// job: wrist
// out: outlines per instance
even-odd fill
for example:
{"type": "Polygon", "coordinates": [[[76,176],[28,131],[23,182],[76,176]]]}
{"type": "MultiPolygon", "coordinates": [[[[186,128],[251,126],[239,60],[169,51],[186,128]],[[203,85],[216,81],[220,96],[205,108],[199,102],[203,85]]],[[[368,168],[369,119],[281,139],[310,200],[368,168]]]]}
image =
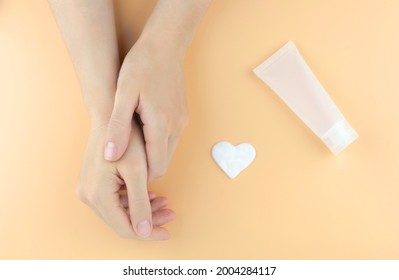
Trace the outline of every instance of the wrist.
{"type": "Polygon", "coordinates": [[[187,49],[190,45],[197,27],[211,0],[158,0],[157,4],[153,11],[144,28],[139,40],[155,47],[157,52],[165,53],[165,51],[171,51],[177,53],[180,57],[184,57],[187,49]]]}
{"type": "Polygon", "coordinates": [[[89,115],[91,122],[91,127],[97,127],[108,124],[109,121],[111,116],[113,107],[113,102],[114,104],[113,98],[99,98],[94,101],[95,102],[90,102],[86,100],[85,101],[86,108],[89,114],[89,115]]]}
{"type": "Polygon", "coordinates": [[[147,49],[152,55],[159,55],[172,57],[179,60],[183,61],[188,47],[188,43],[184,39],[177,35],[173,36],[168,36],[166,32],[162,34],[162,30],[155,27],[149,27],[144,29],[138,40],[135,45],[135,47],[147,49]]]}
{"type": "Polygon", "coordinates": [[[106,114],[99,112],[94,113],[96,114],[90,113],[90,118],[91,126],[92,128],[108,125],[111,115],[111,113],[107,114],[106,112],[106,114]]]}
{"type": "Polygon", "coordinates": [[[169,1],[159,1],[151,16],[146,23],[140,36],[136,44],[142,44],[147,48],[154,51],[154,53],[169,54],[183,58],[192,40],[195,25],[188,15],[183,16],[174,10],[176,8],[166,3],[169,1]]]}

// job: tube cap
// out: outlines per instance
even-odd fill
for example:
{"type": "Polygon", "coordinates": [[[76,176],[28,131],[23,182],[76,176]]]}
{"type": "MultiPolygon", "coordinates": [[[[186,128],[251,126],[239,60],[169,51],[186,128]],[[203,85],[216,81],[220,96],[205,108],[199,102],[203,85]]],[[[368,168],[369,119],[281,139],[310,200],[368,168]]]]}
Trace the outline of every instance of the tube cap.
{"type": "Polygon", "coordinates": [[[358,134],[356,132],[344,118],[333,125],[321,138],[334,155],[337,155],[358,138],[358,134]]]}

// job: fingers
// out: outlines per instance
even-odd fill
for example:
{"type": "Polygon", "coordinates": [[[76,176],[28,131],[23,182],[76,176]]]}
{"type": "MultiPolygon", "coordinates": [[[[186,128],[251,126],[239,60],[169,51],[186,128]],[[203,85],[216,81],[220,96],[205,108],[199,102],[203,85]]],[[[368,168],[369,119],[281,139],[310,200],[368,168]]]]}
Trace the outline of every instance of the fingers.
{"type": "MultiPolygon", "coordinates": [[[[175,219],[175,213],[170,209],[162,209],[153,213],[153,215],[152,219],[154,229],[157,227],[163,226],[165,224],[175,219]]],[[[128,213],[129,209],[130,208],[126,208],[126,212],[128,213]]]]}
{"type": "Polygon", "coordinates": [[[146,238],[150,236],[152,231],[152,214],[149,196],[147,189],[147,175],[146,168],[140,168],[136,167],[132,167],[131,166],[132,170],[125,170],[120,172],[125,181],[128,194],[129,212],[132,225],[137,235],[143,238],[146,238]]]}
{"type": "Polygon", "coordinates": [[[131,225],[129,217],[121,206],[117,206],[111,202],[104,205],[104,210],[100,212],[103,219],[106,223],[118,233],[118,235],[124,238],[134,238],[136,234],[135,234],[131,225]]]}
{"type": "Polygon", "coordinates": [[[146,142],[145,146],[146,146],[147,157],[148,167],[148,175],[149,181],[162,176],[166,173],[168,165],[168,136],[166,128],[161,125],[145,124],[143,130],[146,142]]]}
{"type": "Polygon", "coordinates": [[[154,226],[160,226],[171,221],[175,218],[175,214],[172,210],[168,209],[162,209],[153,213],[153,222],[154,226]]]}
{"type": "Polygon", "coordinates": [[[186,125],[187,122],[185,117],[181,117],[181,120],[173,120],[174,118],[169,119],[168,117],[160,117],[159,114],[150,113],[149,111],[143,111],[141,115],[141,119],[144,123],[143,130],[147,155],[148,173],[148,177],[149,181],[162,176],[165,175],[173,154],[176,149],[181,133],[186,125]]]}
{"type": "MultiPolygon", "coordinates": [[[[152,215],[152,220],[153,226],[161,226],[171,221],[175,218],[175,214],[172,210],[168,209],[164,209],[168,204],[168,199],[165,197],[156,197],[155,193],[149,192],[147,193],[152,194],[152,200],[150,196],[150,199],[152,215]]],[[[129,210],[129,206],[128,199],[127,195],[121,195],[120,199],[122,207],[124,207],[126,212],[130,217],[129,210]]]]}
{"type": "Polygon", "coordinates": [[[150,199],[151,200],[157,197],[157,196],[154,192],[148,191],[148,195],[150,199]]]}
{"type": "Polygon", "coordinates": [[[114,106],[107,130],[104,153],[104,158],[109,161],[116,161],[122,157],[128,145],[130,136],[133,115],[138,103],[138,89],[131,87],[127,88],[119,85],[115,97],[114,106]]]}
{"type": "MultiPolygon", "coordinates": [[[[108,224],[112,228],[118,233],[118,235],[124,238],[130,238],[137,239],[136,235],[131,225],[130,219],[125,210],[120,203],[115,203],[120,200],[120,196],[118,192],[110,193],[102,193],[95,189],[89,191],[83,187],[79,186],[78,185],[77,194],[80,200],[92,208],[96,214],[108,224]]],[[[107,190],[117,186],[107,186],[107,190]]],[[[106,189],[104,185],[100,189],[106,189]]]]}
{"type": "MultiPolygon", "coordinates": [[[[150,199],[151,209],[152,213],[153,213],[164,208],[168,205],[168,199],[165,197],[158,197],[151,199],[151,196],[150,199]]],[[[120,200],[122,207],[127,208],[129,207],[128,196],[126,195],[121,195],[120,200]]]]}
{"type": "MultiPolygon", "coordinates": [[[[126,200],[126,203],[128,203],[127,200],[127,190],[125,185],[121,187],[118,192],[120,196],[121,202],[126,200]]],[[[148,196],[150,200],[150,201],[157,197],[157,196],[154,192],[148,191],[148,196]]],[[[122,205],[124,205],[123,202],[122,205]]],[[[126,207],[125,205],[124,207],[126,207]]]]}
{"type": "Polygon", "coordinates": [[[116,206],[115,200],[120,198],[115,198],[115,199],[107,201],[103,203],[102,211],[96,211],[104,221],[118,233],[118,235],[124,238],[135,239],[139,239],[149,241],[166,240],[170,238],[169,233],[166,229],[159,227],[162,225],[174,219],[174,214],[172,210],[164,209],[160,210],[161,212],[154,215],[155,222],[154,227],[150,235],[145,237],[138,235],[133,228],[130,219],[131,216],[129,207],[127,210],[121,206],[116,206]]]}
{"type": "Polygon", "coordinates": [[[151,201],[151,209],[153,213],[161,209],[165,208],[168,204],[168,199],[165,197],[158,197],[152,200],[151,201]]]}

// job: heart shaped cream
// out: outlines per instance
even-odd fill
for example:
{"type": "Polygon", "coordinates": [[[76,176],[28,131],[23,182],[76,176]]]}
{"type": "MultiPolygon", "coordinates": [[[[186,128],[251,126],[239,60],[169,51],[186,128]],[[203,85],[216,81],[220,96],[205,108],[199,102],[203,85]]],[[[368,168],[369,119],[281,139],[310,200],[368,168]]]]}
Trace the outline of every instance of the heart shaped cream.
{"type": "Polygon", "coordinates": [[[215,161],[219,166],[231,179],[235,178],[238,174],[251,164],[255,158],[256,154],[255,148],[251,144],[245,143],[240,144],[235,146],[226,141],[221,141],[213,146],[212,151],[212,155],[215,161]]]}

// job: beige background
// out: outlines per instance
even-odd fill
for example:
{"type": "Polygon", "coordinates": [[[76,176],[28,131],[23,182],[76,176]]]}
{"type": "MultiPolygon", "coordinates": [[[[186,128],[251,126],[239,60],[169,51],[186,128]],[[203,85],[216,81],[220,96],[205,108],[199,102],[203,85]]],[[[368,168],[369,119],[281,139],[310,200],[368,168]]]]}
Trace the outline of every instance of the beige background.
{"type": "MultiPolygon", "coordinates": [[[[167,176],[151,184],[149,188],[170,198],[170,206],[177,212],[177,219],[168,226],[172,236],[171,241],[148,243],[121,239],[75,197],[75,185],[87,139],[89,119],[81,100],[79,86],[66,50],[46,2],[39,0],[2,0],[0,7],[0,258],[22,259],[65,258],[124,259],[256,259],[261,258],[284,259],[376,259],[399,258],[399,134],[398,129],[399,1],[393,0],[324,0],[215,0],[205,17],[188,54],[186,68],[191,121],[183,136],[167,176]],[[290,39],[294,41],[317,76],[361,137],[339,156],[335,157],[278,98],[270,89],[254,76],[251,70],[290,39]],[[257,148],[257,157],[254,163],[234,180],[228,179],[211,159],[210,148],[219,140],[227,140],[233,143],[250,142],[257,148]]],[[[137,37],[155,1],[139,0],[116,1],[121,52],[125,52],[137,37]]]]}

